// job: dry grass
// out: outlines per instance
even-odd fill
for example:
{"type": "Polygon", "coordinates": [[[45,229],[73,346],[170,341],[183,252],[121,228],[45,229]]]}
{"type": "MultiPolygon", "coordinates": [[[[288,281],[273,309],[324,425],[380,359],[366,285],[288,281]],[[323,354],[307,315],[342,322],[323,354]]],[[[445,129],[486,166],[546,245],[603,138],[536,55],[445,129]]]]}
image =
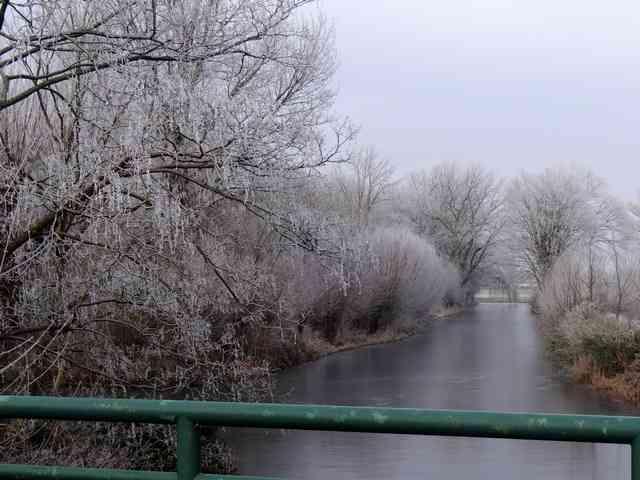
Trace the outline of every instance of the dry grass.
{"type": "Polygon", "coordinates": [[[587,355],[582,355],[576,359],[569,369],[572,380],[579,383],[588,384],[592,386],[596,389],[614,397],[622,399],[634,405],[640,405],[640,361],[634,361],[626,367],[624,372],[613,375],[606,375],[603,369],[594,362],[593,358],[587,355]]]}
{"type": "Polygon", "coordinates": [[[549,351],[558,362],[568,368],[571,379],[576,382],[591,385],[596,389],[614,397],[621,399],[636,405],[640,405],[640,330],[626,321],[620,321],[603,307],[586,301],[559,317],[544,315],[542,319],[543,329],[549,351]]]}
{"type": "MultiPolygon", "coordinates": [[[[304,337],[305,349],[310,356],[312,361],[330,354],[351,350],[366,346],[394,342],[402,340],[416,334],[419,330],[419,326],[415,320],[404,321],[396,319],[393,325],[373,334],[360,331],[341,331],[334,343],[328,341],[317,332],[306,333],[304,337]]],[[[429,316],[434,319],[440,319],[454,317],[463,313],[466,309],[461,306],[446,307],[439,305],[431,309],[429,316]]]]}
{"type": "Polygon", "coordinates": [[[411,336],[415,334],[418,329],[414,328],[388,328],[383,331],[373,334],[368,334],[364,332],[353,332],[343,335],[340,340],[335,343],[331,343],[316,333],[307,335],[304,339],[306,350],[310,356],[310,361],[316,360],[322,357],[336,353],[355,349],[371,345],[389,343],[401,340],[411,336]]]}
{"type": "Polygon", "coordinates": [[[571,378],[574,382],[581,383],[591,383],[594,375],[595,371],[592,358],[587,355],[580,355],[574,362],[569,369],[569,373],[571,378]]]}
{"type": "Polygon", "coordinates": [[[450,307],[448,307],[441,305],[437,305],[439,306],[434,307],[431,312],[431,316],[436,319],[440,319],[454,317],[461,314],[465,312],[465,307],[459,305],[455,305],[450,307]]]}

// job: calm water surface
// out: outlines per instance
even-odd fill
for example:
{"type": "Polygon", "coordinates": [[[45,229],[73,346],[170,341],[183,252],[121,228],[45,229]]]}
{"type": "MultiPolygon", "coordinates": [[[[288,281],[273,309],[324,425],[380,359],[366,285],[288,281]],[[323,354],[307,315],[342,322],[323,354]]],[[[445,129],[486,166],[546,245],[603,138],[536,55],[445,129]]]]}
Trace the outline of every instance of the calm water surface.
{"type": "MultiPolygon", "coordinates": [[[[534,320],[525,305],[485,304],[463,317],[435,322],[426,333],[399,343],[376,346],[335,355],[286,372],[279,377],[280,402],[303,403],[525,412],[607,414],[638,414],[583,387],[569,384],[559,377],[545,358],[534,320]]],[[[241,474],[273,476],[294,479],[466,479],[475,478],[512,479],[630,479],[630,450],[624,446],[546,442],[321,432],[267,431],[235,428],[229,435],[241,458],[241,474]]]]}

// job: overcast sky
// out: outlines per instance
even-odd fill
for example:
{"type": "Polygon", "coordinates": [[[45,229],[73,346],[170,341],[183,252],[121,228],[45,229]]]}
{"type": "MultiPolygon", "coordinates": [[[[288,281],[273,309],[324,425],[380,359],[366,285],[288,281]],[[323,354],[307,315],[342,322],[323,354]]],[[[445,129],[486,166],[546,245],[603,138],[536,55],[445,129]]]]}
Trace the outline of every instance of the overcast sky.
{"type": "Polygon", "coordinates": [[[537,171],[557,163],[585,165],[607,180],[613,191],[628,199],[636,199],[640,186],[640,0],[375,0],[319,0],[324,12],[335,24],[340,63],[337,81],[339,88],[337,110],[352,117],[362,127],[360,141],[373,144],[403,173],[429,166],[441,160],[479,161],[505,176],[524,170],[537,171]]]}

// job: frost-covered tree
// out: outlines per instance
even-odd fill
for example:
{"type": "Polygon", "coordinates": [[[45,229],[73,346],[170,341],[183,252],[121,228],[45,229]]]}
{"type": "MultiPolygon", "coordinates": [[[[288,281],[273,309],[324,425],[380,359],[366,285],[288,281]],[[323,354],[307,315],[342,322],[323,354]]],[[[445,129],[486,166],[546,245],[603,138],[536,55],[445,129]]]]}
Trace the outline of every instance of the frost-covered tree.
{"type": "Polygon", "coordinates": [[[0,67],[3,97],[0,106],[0,341],[7,354],[3,385],[8,391],[31,391],[60,368],[67,373],[59,378],[77,378],[81,371],[104,380],[103,385],[127,385],[145,389],[173,388],[181,391],[190,383],[181,377],[162,376],[163,388],[131,366],[140,355],[128,347],[141,341],[159,356],[171,337],[186,377],[198,375],[196,365],[225,356],[220,351],[207,354],[225,342],[241,347],[226,328],[242,330],[268,319],[269,276],[263,266],[264,255],[249,256],[242,243],[270,241],[274,253],[293,245],[312,251],[317,247],[306,221],[288,195],[318,167],[344,159],[342,151],[353,135],[351,127],[331,114],[333,95],[330,82],[336,64],[331,30],[317,11],[307,8],[308,0],[148,0],[32,1],[0,2],[0,67]],[[250,226],[249,216],[260,220],[269,234],[242,238],[233,226],[241,221],[250,226]]]}
{"type": "Polygon", "coordinates": [[[461,286],[472,292],[478,281],[487,270],[504,224],[503,199],[502,182],[479,165],[463,166],[452,163],[444,163],[434,167],[431,171],[414,174],[409,179],[410,216],[417,232],[433,240],[437,248],[459,270],[461,278],[461,286]]]}
{"type": "Polygon", "coordinates": [[[613,199],[607,195],[604,183],[590,172],[581,170],[549,169],[540,174],[522,174],[512,182],[509,189],[508,204],[509,231],[512,250],[521,263],[525,267],[540,289],[544,286],[545,279],[557,259],[571,248],[580,244],[584,246],[589,256],[588,263],[592,265],[596,258],[597,249],[610,242],[612,233],[623,228],[625,214],[613,199]]]}
{"type": "Polygon", "coordinates": [[[394,177],[394,170],[388,159],[382,157],[372,146],[361,149],[353,154],[349,162],[336,168],[329,180],[329,189],[335,193],[334,206],[335,210],[343,210],[347,217],[351,219],[358,225],[365,227],[371,223],[374,212],[384,202],[388,202],[391,198],[392,190],[395,184],[394,177]]]}
{"type": "Polygon", "coordinates": [[[203,195],[223,198],[254,208],[257,215],[270,216],[272,212],[256,204],[256,194],[282,188],[280,183],[304,169],[335,160],[339,147],[350,138],[350,131],[332,122],[327,112],[333,98],[328,83],[335,67],[330,32],[322,21],[294,14],[307,0],[269,1],[202,2],[189,0],[129,2],[117,1],[4,2],[2,69],[9,93],[2,106],[9,123],[25,109],[39,123],[51,145],[42,153],[12,144],[18,139],[7,137],[3,143],[6,157],[4,229],[0,242],[4,248],[2,271],[10,267],[14,254],[33,238],[46,234],[54,224],[64,230],[87,205],[122,188],[134,208],[154,194],[153,182],[161,190],[170,185],[198,204],[203,195]],[[327,130],[334,130],[336,143],[327,144],[327,130]]]}
{"type": "MultiPolygon", "coordinates": [[[[356,156],[352,168],[356,184],[352,219],[328,207],[326,182],[319,180],[323,165],[349,160],[354,128],[332,113],[335,54],[331,29],[309,0],[0,0],[0,391],[21,394],[103,395],[255,400],[269,393],[270,367],[288,365],[306,357],[305,343],[299,340],[310,328],[331,341],[349,328],[373,333],[393,327],[395,311],[412,318],[426,313],[458,277],[427,241],[404,230],[379,231],[370,213],[386,197],[391,175],[389,164],[368,153],[356,156]]],[[[128,431],[127,447],[114,454],[107,447],[122,435],[97,435],[88,427],[82,440],[67,443],[64,430],[33,436],[33,425],[21,424],[1,438],[0,463],[5,456],[27,463],[55,454],[54,463],[74,463],[77,459],[98,458],[103,466],[146,468],[171,468],[172,440],[154,431],[128,431]]]]}
{"type": "MultiPolygon", "coordinates": [[[[345,147],[354,135],[349,123],[332,115],[335,56],[332,29],[308,0],[0,0],[0,391],[15,393],[38,393],[161,396],[220,399],[257,399],[269,389],[268,363],[294,334],[295,303],[285,295],[291,276],[280,264],[296,265],[301,252],[318,250],[316,218],[295,203],[296,192],[321,165],[346,159],[345,147]]],[[[124,466],[145,456],[117,459],[105,454],[109,465],[124,466]]],[[[84,458],[85,453],[59,447],[60,457],[84,458]]],[[[38,448],[15,448],[12,454],[28,456],[38,448]]],[[[100,444],[79,442],[82,448],[99,449],[100,444]]]]}

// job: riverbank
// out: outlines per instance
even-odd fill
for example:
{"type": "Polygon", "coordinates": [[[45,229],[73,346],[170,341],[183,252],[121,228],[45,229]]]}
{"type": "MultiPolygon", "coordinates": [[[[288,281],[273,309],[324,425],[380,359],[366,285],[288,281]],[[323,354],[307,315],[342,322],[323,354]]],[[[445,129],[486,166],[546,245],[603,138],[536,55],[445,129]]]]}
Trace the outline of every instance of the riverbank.
{"type": "MultiPolygon", "coordinates": [[[[536,333],[536,322],[526,305],[481,305],[449,320],[431,322],[426,335],[416,335],[406,340],[329,356],[278,375],[277,400],[295,404],[354,405],[360,406],[495,411],[517,411],[621,415],[634,413],[582,387],[566,384],[544,357],[541,338],[536,333]]],[[[253,429],[228,429],[226,437],[240,460],[237,475],[316,480],[328,478],[365,478],[379,480],[394,478],[465,478],[474,476],[518,480],[584,478],[605,479],[631,478],[626,473],[628,447],[611,445],[567,444],[472,439],[308,431],[268,431],[253,429]]]]}
{"type": "Polygon", "coordinates": [[[634,406],[640,406],[640,330],[625,319],[619,318],[593,305],[585,304],[559,317],[542,317],[543,331],[548,349],[557,363],[566,370],[571,380],[577,383],[589,385],[594,389],[615,399],[624,401],[634,406]]]}
{"type": "Polygon", "coordinates": [[[604,394],[617,401],[623,401],[632,406],[640,406],[640,360],[636,359],[626,363],[621,367],[619,372],[613,373],[608,372],[607,369],[594,360],[592,356],[588,354],[584,354],[576,359],[569,365],[567,370],[571,379],[576,383],[585,384],[597,391],[604,394]]]}
{"type": "Polygon", "coordinates": [[[630,406],[640,406],[640,373],[638,364],[631,365],[625,368],[624,372],[610,376],[604,373],[603,369],[593,363],[592,359],[588,357],[581,357],[570,366],[569,373],[573,381],[579,383],[588,385],[595,390],[604,394],[615,400],[627,402],[630,406]]]}
{"type": "Polygon", "coordinates": [[[342,352],[354,350],[370,346],[398,342],[411,337],[423,331],[426,326],[432,321],[453,318],[466,312],[467,308],[460,306],[447,307],[438,306],[433,308],[428,317],[420,321],[401,322],[382,331],[372,334],[368,334],[364,332],[353,332],[342,335],[340,339],[332,343],[317,334],[311,333],[306,334],[301,341],[301,354],[292,356],[295,360],[276,367],[277,372],[318,360],[327,356],[342,352]]]}
{"type": "MultiPolygon", "coordinates": [[[[436,306],[431,311],[427,317],[419,321],[399,322],[383,331],[372,334],[361,332],[342,333],[341,337],[333,343],[326,340],[319,333],[309,332],[304,332],[299,340],[297,349],[280,354],[278,358],[279,363],[272,369],[272,373],[284,373],[288,370],[303,366],[338,353],[358,350],[370,346],[396,343],[421,333],[433,321],[454,318],[470,310],[461,306],[448,307],[436,306]]],[[[220,460],[218,463],[224,466],[217,471],[238,474],[238,455],[222,444],[217,443],[219,450],[218,456],[220,460]]]]}

